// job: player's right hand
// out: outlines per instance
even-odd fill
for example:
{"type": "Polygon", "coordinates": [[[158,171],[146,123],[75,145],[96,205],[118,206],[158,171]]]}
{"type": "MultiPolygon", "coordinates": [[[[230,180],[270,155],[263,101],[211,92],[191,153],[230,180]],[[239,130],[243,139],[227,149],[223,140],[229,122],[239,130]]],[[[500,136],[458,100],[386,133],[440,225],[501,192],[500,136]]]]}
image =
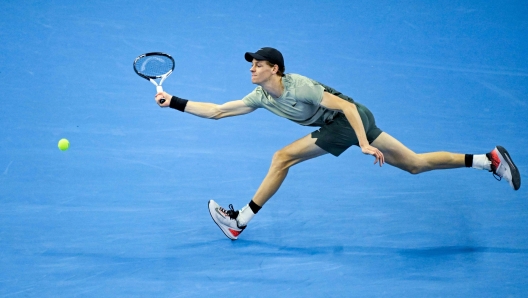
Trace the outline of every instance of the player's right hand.
{"type": "Polygon", "coordinates": [[[155,100],[158,105],[163,108],[165,107],[169,107],[172,96],[166,92],[160,92],[155,95],[155,100]],[[165,102],[161,103],[161,101],[163,98],[165,102]]]}
{"type": "Polygon", "coordinates": [[[379,163],[380,168],[385,162],[383,153],[377,148],[370,145],[363,145],[365,146],[361,146],[361,149],[364,154],[371,155],[375,157],[375,159],[374,164],[379,163]]]}

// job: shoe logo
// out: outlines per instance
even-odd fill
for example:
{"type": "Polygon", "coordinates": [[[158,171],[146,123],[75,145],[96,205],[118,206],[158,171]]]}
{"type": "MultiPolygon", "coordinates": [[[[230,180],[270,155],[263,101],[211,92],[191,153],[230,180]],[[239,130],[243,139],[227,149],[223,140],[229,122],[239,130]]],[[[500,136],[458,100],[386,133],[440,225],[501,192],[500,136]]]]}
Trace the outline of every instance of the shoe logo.
{"type": "Polygon", "coordinates": [[[238,231],[231,229],[229,229],[230,233],[235,237],[238,237],[242,231],[238,231]]]}

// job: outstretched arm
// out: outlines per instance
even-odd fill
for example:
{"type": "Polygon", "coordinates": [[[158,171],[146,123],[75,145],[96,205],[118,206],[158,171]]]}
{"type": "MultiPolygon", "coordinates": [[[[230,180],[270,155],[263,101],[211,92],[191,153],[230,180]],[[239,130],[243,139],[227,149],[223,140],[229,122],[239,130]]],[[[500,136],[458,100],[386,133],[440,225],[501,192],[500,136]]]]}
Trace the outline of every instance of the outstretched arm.
{"type": "MultiPolygon", "coordinates": [[[[212,103],[197,102],[193,101],[188,101],[185,107],[184,112],[192,114],[203,118],[214,119],[219,119],[234,116],[246,114],[251,112],[256,109],[249,107],[241,100],[234,100],[220,105],[212,103]]],[[[169,107],[173,96],[165,92],[161,92],[155,95],[155,99],[160,107],[169,107]],[[165,103],[160,103],[160,99],[165,99],[165,103]]]]}
{"type": "Polygon", "coordinates": [[[367,139],[365,130],[358,111],[356,105],[327,92],[323,92],[323,97],[321,105],[327,108],[332,110],[341,111],[346,117],[357,136],[361,150],[365,154],[373,155],[375,158],[375,163],[379,162],[379,165],[382,166],[384,162],[384,157],[382,152],[376,148],[370,145],[367,139]]]}

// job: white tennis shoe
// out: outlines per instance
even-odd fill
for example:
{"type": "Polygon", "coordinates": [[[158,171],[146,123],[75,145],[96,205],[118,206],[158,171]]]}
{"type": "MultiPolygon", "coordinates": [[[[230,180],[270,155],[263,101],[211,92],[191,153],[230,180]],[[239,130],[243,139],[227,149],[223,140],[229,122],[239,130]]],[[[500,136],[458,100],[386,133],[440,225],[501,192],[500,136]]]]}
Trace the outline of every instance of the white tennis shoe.
{"type": "Polygon", "coordinates": [[[491,171],[496,179],[500,181],[503,177],[510,185],[514,190],[518,190],[520,188],[521,182],[520,174],[518,169],[513,162],[507,150],[501,146],[496,146],[491,152],[486,154],[486,155],[491,162],[491,171]]]}
{"type": "Polygon", "coordinates": [[[217,204],[214,200],[210,200],[208,203],[209,212],[213,220],[227,237],[232,240],[236,240],[240,234],[247,226],[239,226],[236,218],[238,217],[239,211],[235,211],[231,203],[229,206],[230,210],[227,210],[217,204]]]}

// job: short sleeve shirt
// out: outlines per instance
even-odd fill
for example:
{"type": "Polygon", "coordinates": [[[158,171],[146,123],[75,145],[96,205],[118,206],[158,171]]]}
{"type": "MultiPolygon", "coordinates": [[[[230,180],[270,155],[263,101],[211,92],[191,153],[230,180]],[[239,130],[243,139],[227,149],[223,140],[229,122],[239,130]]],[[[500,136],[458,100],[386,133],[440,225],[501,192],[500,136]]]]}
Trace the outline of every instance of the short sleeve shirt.
{"type": "Polygon", "coordinates": [[[326,86],[306,77],[296,74],[286,74],[282,79],[284,89],[283,93],[280,97],[275,99],[260,86],[241,100],[249,107],[256,108],[264,108],[279,116],[283,117],[302,125],[309,126],[320,126],[332,119],[338,112],[329,110],[320,105],[326,86]]]}

